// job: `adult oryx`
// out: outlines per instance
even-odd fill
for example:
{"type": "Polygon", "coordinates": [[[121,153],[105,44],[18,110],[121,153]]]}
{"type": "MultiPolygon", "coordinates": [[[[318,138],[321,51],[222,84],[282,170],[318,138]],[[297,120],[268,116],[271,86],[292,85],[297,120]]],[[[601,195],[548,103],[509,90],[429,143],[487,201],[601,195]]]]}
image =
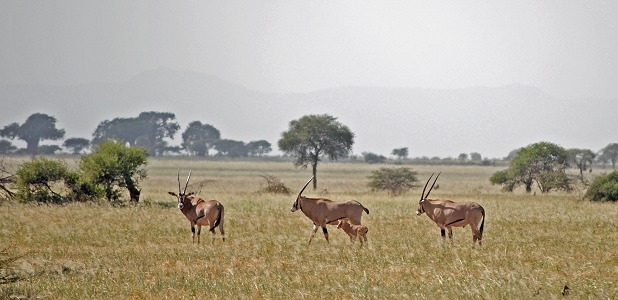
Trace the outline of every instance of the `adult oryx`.
{"type": "Polygon", "coordinates": [[[369,210],[363,206],[360,202],[353,200],[338,202],[323,198],[309,198],[301,195],[304,190],[315,177],[311,177],[301,190],[291,208],[291,213],[299,209],[313,222],[314,226],[308,242],[309,245],[320,226],[328,243],[328,232],[326,228],[326,224],[337,225],[338,220],[345,219],[349,220],[351,224],[360,225],[363,210],[369,215],[369,210]]]}
{"type": "Polygon", "coordinates": [[[485,216],[485,211],[483,207],[477,203],[473,202],[456,202],[449,200],[435,200],[427,199],[441,172],[436,177],[432,185],[425,196],[425,190],[429,182],[434,174],[431,175],[424,188],[419,203],[419,207],[416,215],[420,215],[424,213],[440,227],[442,237],[445,238],[445,229],[448,229],[448,236],[452,241],[452,227],[464,227],[470,224],[473,236],[473,243],[479,242],[479,245],[481,245],[485,216]],[[478,227],[480,221],[480,230],[478,227]]]}
{"type": "Polygon", "coordinates": [[[178,173],[178,194],[171,192],[167,192],[171,195],[177,197],[178,201],[178,207],[190,222],[193,242],[195,242],[195,228],[197,225],[197,243],[200,243],[201,226],[208,226],[209,230],[212,234],[212,239],[211,243],[214,243],[215,237],[215,228],[218,227],[223,241],[225,241],[224,228],[223,230],[224,216],[224,206],[216,200],[204,200],[198,197],[193,196],[193,192],[187,194],[186,192],[191,174],[190,170],[184,190],[181,192],[179,172],[178,173]]]}

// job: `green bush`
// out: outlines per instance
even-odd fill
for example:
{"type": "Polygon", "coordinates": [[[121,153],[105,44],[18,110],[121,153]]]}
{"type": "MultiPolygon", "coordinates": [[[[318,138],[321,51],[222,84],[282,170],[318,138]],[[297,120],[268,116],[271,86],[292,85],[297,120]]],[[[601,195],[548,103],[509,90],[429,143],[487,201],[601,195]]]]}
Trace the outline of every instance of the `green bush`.
{"type": "Polygon", "coordinates": [[[128,190],[131,202],[138,202],[141,191],[139,184],[143,179],[147,178],[147,172],[146,167],[148,154],[146,148],[140,147],[127,147],[122,142],[106,141],[101,143],[96,151],[90,154],[81,157],[80,168],[84,173],[85,178],[92,182],[101,188],[106,198],[110,201],[119,201],[123,189],[128,190]]]}
{"type": "Polygon", "coordinates": [[[618,201],[618,171],[614,171],[611,173],[598,177],[592,182],[585,195],[585,198],[594,201],[618,201]]]}
{"type": "Polygon", "coordinates": [[[66,164],[63,160],[51,160],[44,157],[40,157],[31,161],[23,163],[16,172],[16,180],[17,192],[15,195],[18,200],[25,202],[33,201],[47,203],[61,203],[73,201],[82,201],[91,200],[100,195],[100,189],[82,178],[79,173],[69,170],[66,164]]]}
{"type": "Polygon", "coordinates": [[[372,174],[367,178],[371,180],[368,184],[372,191],[383,190],[388,191],[389,195],[394,196],[400,195],[417,186],[415,184],[417,180],[416,176],[417,172],[405,167],[401,168],[381,168],[378,170],[372,171],[372,174]]]}
{"type": "Polygon", "coordinates": [[[24,162],[16,172],[16,180],[17,190],[16,197],[21,201],[27,202],[31,201],[51,203],[60,203],[64,201],[65,197],[63,190],[64,180],[69,172],[65,162],[60,160],[49,160],[42,157],[28,162],[24,162]]]}

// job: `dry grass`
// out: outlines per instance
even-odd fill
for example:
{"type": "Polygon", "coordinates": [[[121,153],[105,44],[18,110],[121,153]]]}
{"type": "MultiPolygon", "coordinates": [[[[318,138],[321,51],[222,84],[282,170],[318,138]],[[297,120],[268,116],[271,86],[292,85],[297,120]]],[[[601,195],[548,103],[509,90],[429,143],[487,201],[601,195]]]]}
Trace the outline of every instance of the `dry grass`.
{"type": "MultiPolygon", "coordinates": [[[[256,193],[260,187],[261,174],[267,173],[278,177],[296,193],[311,175],[309,170],[297,169],[290,163],[224,162],[176,160],[152,160],[149,166],[149,179],[143,183],[143,201],[137,207],[116,207],[92,204],[45,206],[7,204],[0,206],[0,245],[14,245],[14,253],[31,253],[18,263],[18,269],[30,276],[28,280],[0,287],[0,298],[21,294],[53,299],[232,299],[245,298],[268,299],[385,299],[402,298],[425,299],[467,299],[560,298],[564,284],[569,285],[571,297],[602,299],[618,298],[618,225],[618,206],[614,203],[592,203],[580,200],[576,195],[545,195],[503,194],[486,179],[498,169],[489,167],[441,167],[440,188],[432,192],[432,197],[477,201],[485,207],[487,214],[483,247],[472,248],[470,228],[455,228],[453,244],[442,242],[438,228],[425,216],[415,216],[420,190],[415,190],[401,197],[391,198],[384,193],[372,193],[366,185],[369,173],[382,166],[359,164],[324,164],[318,167],[319,191],[307,190],[304,194],[311,196],[320,193],[334,200],[356,198],[371,210],[362,222],[369,227],[369,248],[351,244],[345,233],[329,226],[331,241],[329,246],[319,231],[310,247],[306,243],[312,224],[301,212],[291,213],[290,208],[295,196],[256,193]],[[181,169],[181,181],[185,180],[189,169],[193,169],[192,182],[215,180],[202,187],[199,196],[220,200],[226,207],[225,225],[227,240],[210,245],[208,235],[203,236],[201,245],[192,245],[188,221],[176,210],[174,199],[166,194],[176,189],[176,169],[181,169]]],[[[431,167],[414,167],[423,182],[434,171],[431,167]]]]}

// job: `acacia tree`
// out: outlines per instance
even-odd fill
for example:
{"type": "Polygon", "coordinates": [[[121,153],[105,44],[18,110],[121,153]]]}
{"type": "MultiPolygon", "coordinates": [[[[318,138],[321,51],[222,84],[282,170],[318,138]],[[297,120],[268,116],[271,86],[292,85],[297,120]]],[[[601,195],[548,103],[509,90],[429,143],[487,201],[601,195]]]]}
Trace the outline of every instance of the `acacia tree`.
{"type": "Polygon", "coordinates": [[[90,146],[90,142],[88,139],[82,138],[70,138],[66,140],[65,141],[62,146],[73,151],[71,152],[76,155],[80,153],[85,149],[86,149],[90,146]]]}
{"type": "Polygon", "coordinates": [[[409,153],[408,151],[408,147],[403,147],[401,148],[397,148],[392,150],[391,155],[397,156],[399,160],[400,159],[406,159],[409,153]]]}
{"type": "Polygon", "coordinates": [[[56,118],[43,113],[35,113],[28,117],[23,124],[13,123],[6,126],[0,130],[0,136],[12,139],[17,138],[26,142],[27,145],[26,150],[28,154],[37,154],[39,149],[39,143],[43,140],[55,140],[62,139],[65,134],[65,129],[56,129],[56,118]]]}
{"type": "Polygon", "coordinates": [[[172,122],[175,118],[175,114],[171,113],[150,111],[152,112],[144,112],[140,113],[137,119],[143,123],[144,130],[144,134],[141,139],[138,139],[138,145],[146,148],[149,154],[154,156],[162,154],[167,148],[167,142],[165,138],[173,139],[176,132],[180,129],[180,125],[176,122],[172,122]]]}
{"type": "Polygon", "coordinates": [[[214,144],[215,148],[218,152],[218,155],[222,156],[226,156],[234,158],[247,156],[248,152],[244,142],[235,140],[225,139],[220,139],[214,144]]]}
{"type": "Polygon", "coordinates": [[[256,141],[252,141],[247,144],[246,147],[250,155],[255,156],[261,156],[268,153],[272,151],[272,146],[268,141],[264,140],[260,140],[256,141]]]}
{"type": "Polygon", "coordinates": [[[618,143],[610,143],[600,151],[600,158],[606,160],[610,161],[612,164],[612,168],[615,169],[616,167],[616,163],[618,160],[618,143]]]}
{"type": "Polygon", "coordinates": [[[186,130],[182,133],[182,147],[198,156],[205,157],[209,156],[209,149],[213,148],[216,141],[220,140],[220,131],[212,125],[207,124],[203,124],[199,121],[192,121],[188,126],[186,130]]]}
{"type": "Polygon", "coordinates": [[[10,141],[4,140],[0,140],[0,154],[8,154],[13,152],[17,150],[17,146],[16,148],[10,141]]]}
{"type": "Polygon", "coordinates": [[[180,127],[177,122],[171,122],[175,117],[174,113],[154,112],[141,112],[137,118],[116,118],[112,120],[104,120],[98,125],[93,134],[92,144],[97,145],[105,141],[110,140],[121,141],[127,143],[131,146],[142,146],[146,148],[149,154],[154,156],[162,153],[168,149],[167,143],[164,139],[168,137],[173,139],[174,135],[180,127]]]}
{"type": "Polygon", "coordinates": [[[527,193],[532,192],[532,186],[535,182],[543,194],[555,189],[571,190],[570,181],[565,171],[569,165],[569,160],[567,151],[563,148],[557,145],[547,142],[539,142],[520,149],[517,154],[511,161],[508,169],[496,172],[490,178],[491,184],[503,185],[503,190],[511,192],[520,185],[524,185],[527,193]]]}
{"type": "Polygon", "coordinates": [[[121,142],[107,141],[101,143],[96,151],[90,154],[81,157],[80,168],[88,179],[92,182],[103,187],[107,199],[111,201],[116,200],[120,197],[120,193],[119,189],[128,189],[131,202],[138,202],[140,195],[139,182],[143,179],[147,178],[147,171],[144,167],[147,163],[148,154],[146,149],[142,147],[127,147],[121,142]]]}
{"type": "Polygon", "coordinates": [[[580,181],[584,179],[583,175],[583,171],[586,171],[591,166],[594,159],[595,155],[593,151],[588,149],[570,149],[566,152],[568,152],[570,162],[576,165],[579,170],[580,174],[580,181]]]}
{"type": "Polygon", "coordinates": [[[337,121],[337,118],[326,114],[320,115],[307,115],[290,122],[288,131],[282,133],[282,137],[278,142],[278,146],[280,150],[288,154],[296,157],[295,165],[305,168],[311,163],[314,178],[313,183],[313,188],[317,190],[317,166],[322,156],[326,156],[330,160],[336,160],[349,154],[354,143],[354,133],[346,126],[337,121]]]}

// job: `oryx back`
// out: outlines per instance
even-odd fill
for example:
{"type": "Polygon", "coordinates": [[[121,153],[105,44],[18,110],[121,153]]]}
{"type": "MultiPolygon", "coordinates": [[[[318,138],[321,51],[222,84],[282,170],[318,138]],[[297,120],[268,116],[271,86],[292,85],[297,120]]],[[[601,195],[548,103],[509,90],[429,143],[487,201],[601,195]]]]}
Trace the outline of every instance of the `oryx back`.
{"type": "Polygon", "coordinates": [[[485,218],[485,211],[483,207],[477,203],[473,202],[456,202],[449,200],[436,200],[428,199],[429,194],[433,188],[440,174],[439,173],[429,191],[425,195],[425,190],[433,175],[433,173],[425,185],[419,203],[419,207],[417,211],[417,215],[425,214],[441,228],[441,234],[444,239],[447,228],[449,237],[452,238],[452,227],[464,227],[470,224],[474,243],[478,240],[480,245],[481,243],[485,218]]]}

